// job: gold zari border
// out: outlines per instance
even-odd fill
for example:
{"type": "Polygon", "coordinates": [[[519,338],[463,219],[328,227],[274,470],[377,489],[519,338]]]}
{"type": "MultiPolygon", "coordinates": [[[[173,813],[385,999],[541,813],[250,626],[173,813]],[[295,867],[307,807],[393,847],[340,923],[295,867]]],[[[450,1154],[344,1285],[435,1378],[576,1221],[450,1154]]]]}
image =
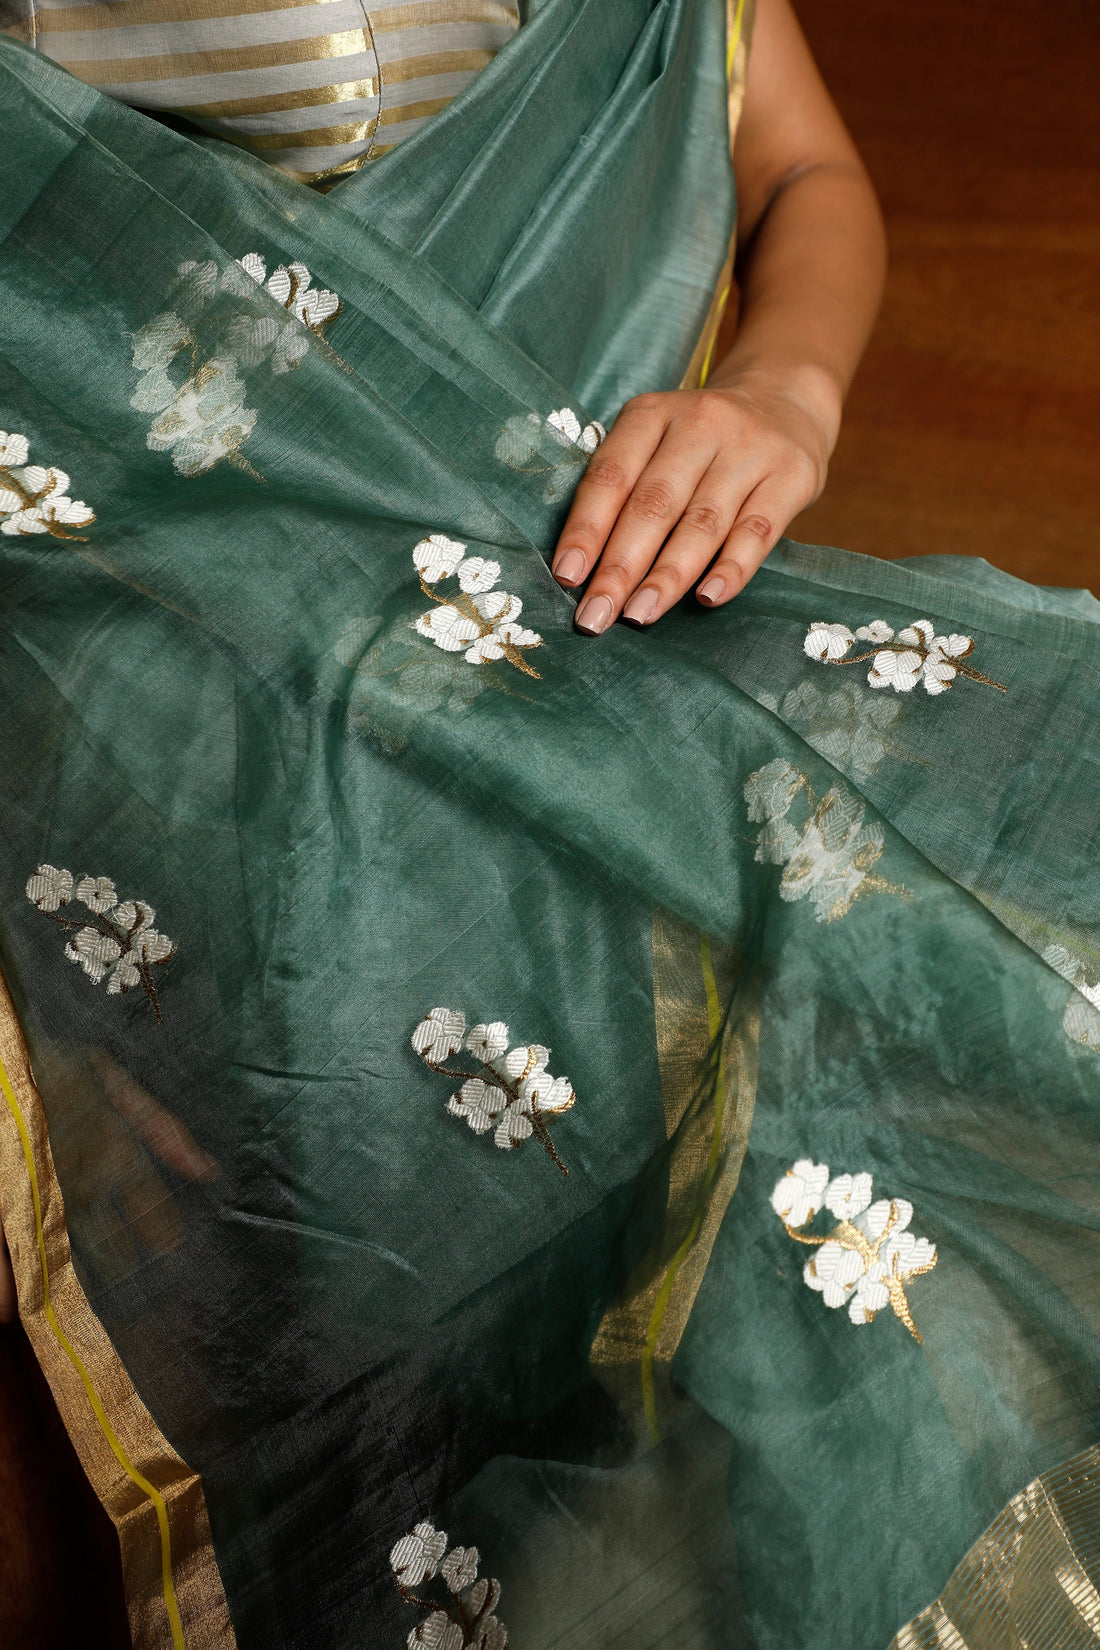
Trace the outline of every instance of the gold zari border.
{"type": "Polygon", "coordinates": [[[629,1279],[622,1299],[604,1314],[589,1358],[607,1385],[632,1406],[630,1388],[639,1393],[646,1432],[653,1443],[662,1437],[658,1388],[665,1397],[668,1368],[679,1345],[707,1267],[716,1236],[740,1175],[754,1108],[758,1064],[759,1002],[755,979],[744,980],[734,955],[670,914],[658,912],[653,921],[653,977],[656,1043],[670,1152],[668,1200],[660,1236],[629,1279]],[[736,985],[739,993],[734,1014],[726,1013],[736,985]]]}
{"type": "Polygon", "coordinates": [[[1095,1650],[1100,1639],[1100,1446],[1094,1446],[1034,1480],[1008,1504],[954,1572],[939,1599],[898,1632],[888,1650],[1095,1650]]]}
{"type": "Polygon", "coordinates": [[[235,1650],[235,1638],[215,1558],[201,1480],[171,1448],[136,1393],[113,1346],[83,1292],[72,1263],[61,1194],[50,1149],[43,1106],[32,1076],[27,1051],[8,988],[0,975],[0,1209],[16,1279],[21,1318],[88,1479],[118,1530],[133,1650],[235,1650]]]}

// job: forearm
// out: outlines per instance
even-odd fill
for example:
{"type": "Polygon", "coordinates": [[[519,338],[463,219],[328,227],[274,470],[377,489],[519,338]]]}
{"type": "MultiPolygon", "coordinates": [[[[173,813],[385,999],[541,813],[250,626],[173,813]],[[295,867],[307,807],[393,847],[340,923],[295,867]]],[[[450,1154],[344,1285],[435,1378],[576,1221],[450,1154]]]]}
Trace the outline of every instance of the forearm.
{"type": "Polygon", "coordinates": [[[877,202],[862,164],[854,158],[825,161],[809,166],[778,187],[766,207],[739,262],[741,317],[733,348],[710,376],[712,388],[738,385],[789,394],[821,421],[830,453],[836,441],[843,402],[873,324],[881,297],[886,264],[885,235],[877,202]]]}

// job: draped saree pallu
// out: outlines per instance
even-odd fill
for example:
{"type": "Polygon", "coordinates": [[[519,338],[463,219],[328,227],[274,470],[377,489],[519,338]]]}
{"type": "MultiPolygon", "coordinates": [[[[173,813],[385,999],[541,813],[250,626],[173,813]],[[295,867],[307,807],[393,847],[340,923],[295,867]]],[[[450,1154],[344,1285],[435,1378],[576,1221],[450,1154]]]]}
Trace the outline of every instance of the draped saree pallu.
{"type": "Polygon", "coordinates": [[[889,564],[784,542],[736,603],[587,641],[544,563],[578,477],[626,397],[701,378],[721,303],[735,208],[729,156],[750,18],[698,0],[546,0],[468,89],[417,133],[322,196],[210,138],[188,139],[92,91],[17,42],[0,42],[2,760],[0,1194],[27,1326],[90,1476],[119,1526],[135,1645],[189,1650],[662,1648],[1078,1650],[1100,1632],[1100,843],[1100,607],[1083,593],[1038,591],[962,559],[889,564]]]}

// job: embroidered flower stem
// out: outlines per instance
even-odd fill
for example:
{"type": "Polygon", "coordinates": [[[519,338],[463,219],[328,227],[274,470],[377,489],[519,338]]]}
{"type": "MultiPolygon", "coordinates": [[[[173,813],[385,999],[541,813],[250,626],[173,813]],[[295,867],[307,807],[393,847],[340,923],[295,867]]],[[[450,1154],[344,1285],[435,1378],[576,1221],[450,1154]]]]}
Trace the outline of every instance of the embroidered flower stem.
{"type": "MultiPolygon", "coordinates": [[[[784,1227],[789,1237],[805,1246],[820,1247],[830,1242],[837,1243],[844,1249],[856,1251],[867,1269],[879,1261],[880,1251],[901,1221],[901,1213],[895,1200],[891,1200],[889,1217],[878,1237],[872,1240],[848,1220],[843,1220],[828,1234],[821,1236],[809,1235],[793,1227],[784,1219],[784,1227]]],[[[918,1343],[923,1344],[923,1337],[916,1328],[907,1299],[904,1282],[898,1271],[898,1257],[895,1253],[892,1260],[892,1269],[882,1279],[893,1311],[918,1343]]],[[[934,1258],[930,1263],[912,1267],[905,1272],[906,1279],[931,1271],[935,1264],[934,1258]]]]}
{"type": "MultiPolygon", "coordinates": [[[[451,1068],[432,1059],[425,1052],[421,1056],[428,1068],[439,1074],[452,1078],[481,1080],[503,1090],[514,1104],[520,1104],[520,1086],[531,1074],[535,1066],[534,1054],[530,1056],[527,1067],[518,1079],[511,1081],[489,1065],[479,1062],[479,1070],[475,1072],[451,1068]]],[[[544,1117],[537,1104],[533,1102],[529,1113],[535,1135],[554,1164],[564,1176],[568,1176],[569,1170],[556,1151],[544,1117]]]]}
{"type": "MultiPolygon", "coordinates": [[[[133,940],[139,932],[143,919],[141,911],[136,911],[133,923],[127,928],[119,928],[93,910],[78,917],[67,917],[60,912],[40,908],[43,915],[62,928],[72,931],[91,928],[108,940],[121,945],[125,950],[125,942],[133,940]]],[[[163,1021],[156,990],[148,965],[143,957],[138,956],[134,960],[143,989],[154,1010],[156,1020],[158,1024],[163,1021]]]]}
{"type": "MultiPolygon", "coordinates": [[[[920,653],[922,666],[933,655],[931,650],[917,644],[901,644],[893,645],[886,643],[860,655],[838,659],[822,659],[821,663],[845,665],[856,664],[875,659],[876,655],[886,652],[897,654],[920,653]]],[[[1008,691],[1005,685],[998,683],[974,668],[967,665],[956,657],[951,660],[955,672],[1004,692],[1008,691]]]]}
{"type": "MultiPolygon", "coordinates": [[[[495,634],[495,626],[479,612],[470,596],[463,591],[449,598],[438,594],[425,582],[422,572],[417,571],[422,592],[439,606],[453,607],[478,627],[480,637],[484,638],[495,634]]],[[[534,679],[541,679],[540,673],[525,661],[518,649],[510,642],[500,638],[500,645],[506,658],[517,668],[534,679]]]]}

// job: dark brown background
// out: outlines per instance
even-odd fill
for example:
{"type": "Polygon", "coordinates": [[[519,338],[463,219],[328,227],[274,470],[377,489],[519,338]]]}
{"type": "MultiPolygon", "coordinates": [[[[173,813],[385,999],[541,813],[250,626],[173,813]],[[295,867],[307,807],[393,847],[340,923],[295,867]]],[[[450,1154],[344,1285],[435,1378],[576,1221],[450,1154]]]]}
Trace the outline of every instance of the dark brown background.
{"type": "MultiPolygon", "coordinates": [[[[1100,8],[1090,0],[795,0],[811,43],[871,170],[887,215],[893,262],[882,316],[855,387],[826,493],[791,529],[793,536],[887,557],[929,552],[973,553],[1034,582],[1100,588],[1100,401],[1100,8]]],[[[7,1650],[126,1650],[114,1533],[89,1494],[20,1331],[0,1331],[0,1644],[7,1650]]]]}

